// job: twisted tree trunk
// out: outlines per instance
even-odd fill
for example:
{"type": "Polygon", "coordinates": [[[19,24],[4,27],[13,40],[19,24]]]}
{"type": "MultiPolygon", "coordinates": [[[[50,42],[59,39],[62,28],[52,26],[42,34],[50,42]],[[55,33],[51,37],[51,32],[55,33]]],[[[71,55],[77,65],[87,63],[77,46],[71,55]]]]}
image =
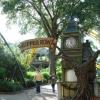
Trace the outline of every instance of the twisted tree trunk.
{"type": "Polygon", "coordinates": [[[90,83],[89,82],[91,78],[92,82],[95,78],[95,74],[93,73],[96,73],[96,69],[95,71],[96,67],[95,69],[96,60],[99,54],[100,54],[100,50],[96,52],[92,58],[88,61],[78,66],[74,66],[75,73],[77,77],[77,80],[79,84],[79,86],[76,96],[72,99],[75,100],[89,100],[92,98],[90,97],[94,95],[90,92],[93,92],[91,90],[90,83]],[[94,74],[92,75],[92,77],[90,73],[94,74]]]}
{"type": "Polygon", "coordinates": [[[62,51],[62,58],[66,60],[66,61],[71,63],[72,64],[72,68],[73,68],[77,77],[77,81],[79,84],[76,95],[71,99],[74,100],[90,100],[91,98],[94,94],[93,95],[90,85],[89,81],[90,83],[90,80],[93,82],[96,76],[95,73],[96,75],[96,69],[95,64],[96,66],[96,60],[99,54],[100,54],[100,50],[99,49],[89,61],[85,62],[84,63],[80,65],[76,63],[73,59],[74,58],[72,58],[68,56],[64,53],[62,51]]]}

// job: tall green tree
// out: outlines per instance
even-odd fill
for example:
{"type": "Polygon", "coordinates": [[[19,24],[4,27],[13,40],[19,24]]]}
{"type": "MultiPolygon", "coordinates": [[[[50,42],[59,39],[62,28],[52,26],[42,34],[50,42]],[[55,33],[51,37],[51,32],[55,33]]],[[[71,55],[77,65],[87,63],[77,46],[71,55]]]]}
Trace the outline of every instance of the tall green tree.
{"type": "MultiPolygon", "coordinates": [[[[79,25],[83,31],[86,31],[91,28],[97,26],[97,29],[99,26],[100,20],[100,11],[99,7],[100,3],[100,0],[1,0],[1,3],[3,8],[3,12],[8,15],[10,22],[13,22],[11,21],[18,23],[22,33],[25,33],[29,31],[33,32],[35,27],[37,29],[36,32],[37,33],[41,36],[50,37],[51,37],[57,40],[58,41],[59,36],[60,36],[63,31],[63,30],[67,25],[68,20],[70,16],[72,16],[76,17],[79,21],[79,25]]],[[[56,55],[56,47],[52,49],[50,47],[50,70],[53,74],[56,70],[55,65],[56,58],[55,53],[56,55]]],[[[57,41],[56,44],[57,46],[57,41]]]]}

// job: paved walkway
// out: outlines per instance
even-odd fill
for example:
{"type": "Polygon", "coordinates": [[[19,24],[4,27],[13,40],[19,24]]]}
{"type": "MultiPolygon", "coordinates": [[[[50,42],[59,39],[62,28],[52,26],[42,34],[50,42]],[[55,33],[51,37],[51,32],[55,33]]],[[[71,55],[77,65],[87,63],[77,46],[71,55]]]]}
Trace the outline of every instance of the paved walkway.
{"type": "Polygon", "coordinates": [[[44,85],[46,86],[41,86],[41,93],[40,94],[36,94],[35,89],[35,88],[27,90],[22,91],[21,93],[13,94],[0,94],[0,100],[57,100],[57,84],[56,87],[56,92],[54,93],[52,93],[51,85],[44,85]]]}

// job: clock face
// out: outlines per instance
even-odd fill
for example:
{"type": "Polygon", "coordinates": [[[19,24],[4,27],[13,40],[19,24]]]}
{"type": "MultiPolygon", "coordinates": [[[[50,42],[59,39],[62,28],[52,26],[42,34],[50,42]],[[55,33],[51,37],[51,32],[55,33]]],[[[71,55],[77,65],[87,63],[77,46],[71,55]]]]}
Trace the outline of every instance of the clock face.
{"type": "Polygon", "coordinates": [[[65,43],[67,48],[72,48],[76,46],[76,42],[77,42],[75,38],[74,37],[70,37],[66,39],[66,43],[65,43]]]}

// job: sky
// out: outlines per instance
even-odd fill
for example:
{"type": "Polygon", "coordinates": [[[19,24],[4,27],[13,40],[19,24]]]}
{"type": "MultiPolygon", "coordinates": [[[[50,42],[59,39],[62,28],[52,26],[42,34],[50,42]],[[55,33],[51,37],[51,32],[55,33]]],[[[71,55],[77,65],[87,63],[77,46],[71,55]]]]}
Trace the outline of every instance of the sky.
{"type": "Polygon", "coordinates": [[[4,15],[0,14],[0,31],[2,35],[3,35],[7,42],[13,43],[20,42],[27,39],[31,39],[34,38],[34,34],[30,33],[29,34],[27,33],[26,35],[22,35],[19,33],[19,29],[17,25],[14,24],[13,26],[12,24],[10,28],[8,28],[6,23],[7,21],[6,15],[4,15]]]}

